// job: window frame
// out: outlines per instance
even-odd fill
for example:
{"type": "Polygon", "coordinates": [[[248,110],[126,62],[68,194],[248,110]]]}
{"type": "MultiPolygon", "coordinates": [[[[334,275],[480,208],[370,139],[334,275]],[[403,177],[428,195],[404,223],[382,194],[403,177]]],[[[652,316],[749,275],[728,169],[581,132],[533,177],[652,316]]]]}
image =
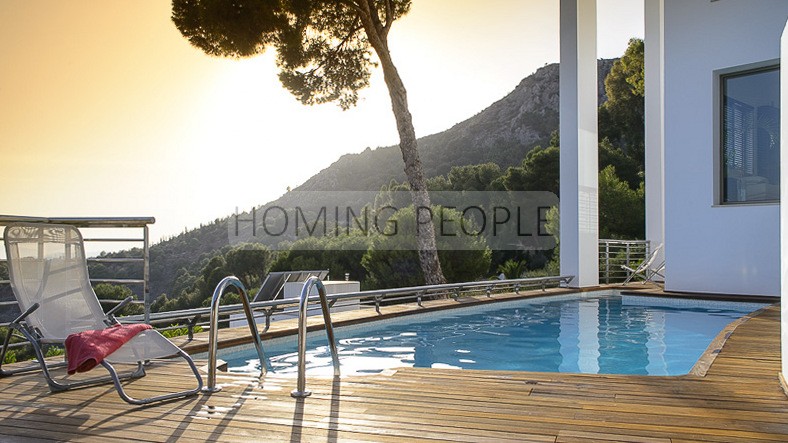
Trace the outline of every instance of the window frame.
{"type": "MultiPolygon", "coordinates": [[[[725,80],[729,78],[741,77],[762,72],[776,71],[781,75],[780,59],[774,59],[767,61],[715,71],[714,78],[716,94],[714,96],[714,107],[715,111],[714,122],[715,129],[714,134],[714,159],[716,164],[714,182],[714,206],[741,206],[764,205],[774,205],[780,203],[780,198],[748,201],[725,201],[725,195],[726,187],[725,183],[726,175],[726,165],[724,159],[725,137],[724,133],[725,127],[723,123],[725,116],[725,102],[726,84],[725,80]]],[[[777,97],[778,104],[781,97],[777,97]]]]}

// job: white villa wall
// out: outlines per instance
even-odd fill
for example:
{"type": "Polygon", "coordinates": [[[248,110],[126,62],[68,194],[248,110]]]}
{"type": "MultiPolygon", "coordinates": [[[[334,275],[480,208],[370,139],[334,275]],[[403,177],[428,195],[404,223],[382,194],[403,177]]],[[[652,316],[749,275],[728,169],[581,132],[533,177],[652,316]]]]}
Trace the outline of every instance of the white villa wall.
{"type": "Polygon", "coordinates": [[[780,257],[779,204],[715,206],[715,180],[719,180],[714,158],[716,150],[715,123],[718,91],[714,71],[779,59],[780,55],[780,37],[788,15],[788,0],[729,1],[687,0],[665,0],[664,7],[664,102],[665,219],[666,289],[691,292],[772,295],[780,294],[780,257]]]}
{"type": "MultiPolygon", "coordinates": [[[[781,273],[782,277],[781,286],[781,350],[782,374],[781,382],[785,389],[788,378],[788,205],[781,205],[781,250],[782,254],[781,273]]],[[[781,112],[781,150],[780,154],[782,159],[788,159],[788,112],[781,112]]],[[[785,201],[788,197],[788,168],[782,168],[780,172],[781,200],[785,201]]],[[[788,76],[781,76],[781,109],[788,109],[788,76]]],[[[783,30],[781,49],[781,59],[788,60],[788,23],[783,30]]]]}

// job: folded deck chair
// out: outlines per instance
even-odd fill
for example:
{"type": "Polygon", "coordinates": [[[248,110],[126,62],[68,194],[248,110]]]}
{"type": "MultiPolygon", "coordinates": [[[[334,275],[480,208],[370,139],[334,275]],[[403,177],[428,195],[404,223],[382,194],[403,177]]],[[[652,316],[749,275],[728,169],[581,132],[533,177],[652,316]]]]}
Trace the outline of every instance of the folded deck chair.
{"type": "Polygon", "coordinates": [[[656,275],[663,276],[662,271],[664,268],[664,261],[657,267],[653,267],[654,262],[660,251],[663,245],[661,244],[654,248],[651,252],[635,269],[625,265],[621,265],[621,268],[627,271],[628,275],[626,279],[622,284],[625,285],[627,284],[636,277],[642,279],[644,284],[649,281],[654,281],[652,280],[656,275]]]}
{"type": "MultiPolygon", "coordinates": [[[[30,342],[51,392],[112,381],[122,399],[131,404],[144,404],[197,394],[202,387],[202,379],[192,359],[184,352],[156,331],[151,329],[140,332],[100,362],[110,375],[91,379],[71,380],[67,377],[54,378],[50,371],[53,367],[64,365],[45,361],[43,345],[50,344],[62,345],[70,334],[91,330],[100,330],[119,323],[112,314],[131,299],[130,297],[105,315],[90,283],[81,233],[73,226],[26,223],[9,225],[5,228],[4,236],[11,286],[22,314],[10,323],[0,355],[1,366],[13,331],[17,331],[30,342]],[[121,384],[121,378],[112,364],[136,364],[136,369],[122,379],[145,376],[144,364],[151,360],[179,356],[187,361],[197,381],[197,388],[141,399],[130,397],[121,384]]],[[[0,376],[38,369],[38,365],[12,370],[0,370],[0,376]]]]}

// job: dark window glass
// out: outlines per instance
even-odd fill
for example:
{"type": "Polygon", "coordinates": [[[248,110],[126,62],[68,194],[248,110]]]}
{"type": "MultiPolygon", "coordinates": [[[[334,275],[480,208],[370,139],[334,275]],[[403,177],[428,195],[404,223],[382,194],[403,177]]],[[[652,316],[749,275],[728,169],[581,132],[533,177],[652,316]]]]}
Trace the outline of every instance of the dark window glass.
{"type": "Polygon", "coordinates": [[[771,68],[724,76],[721,78],[722,88],[722,203],[779,201],[780,152],[780,107],[779,68],[771,68]]]}

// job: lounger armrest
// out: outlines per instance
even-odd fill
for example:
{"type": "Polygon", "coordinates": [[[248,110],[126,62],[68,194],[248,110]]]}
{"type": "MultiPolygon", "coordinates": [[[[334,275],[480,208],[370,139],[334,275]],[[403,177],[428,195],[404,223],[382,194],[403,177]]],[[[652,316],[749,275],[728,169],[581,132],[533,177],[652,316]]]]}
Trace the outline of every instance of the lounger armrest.
{"type": "Polygon", "coordinates": [[[114,313],[122,309],[127,305],[133,301],[133,297],[129,296],[107,312],[105,315],[106,317],[105,322],[109,325],[119,323],[118,320],[114,317],[114,313]]]}
{"type": "Polygon", "coordinates": [[[11,322],[13,324],[17,324],[24,320],[25,318],[40,307],[39,303],[35,303],[32,305],[27,309],[11,322]]]}

